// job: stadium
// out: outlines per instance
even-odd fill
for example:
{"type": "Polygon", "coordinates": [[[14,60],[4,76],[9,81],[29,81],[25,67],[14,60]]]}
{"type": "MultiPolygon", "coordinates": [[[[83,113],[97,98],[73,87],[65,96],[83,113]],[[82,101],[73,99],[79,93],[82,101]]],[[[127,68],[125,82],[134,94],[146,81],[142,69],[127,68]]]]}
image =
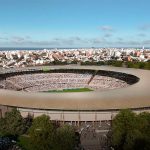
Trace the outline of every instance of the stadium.
{"type": "Polygon", "coordinates": [[[121,68],[117,67],[95,66],[83,66],[68,65],[64,66],[49,66],[31,67],[21,68],[1,69],[0,74],[0,116],[3,116],[5,112],[10,110],[15,107],[20,111],[23,116],[31,115],[35,117],[40,115],[45,114],[50,116],[51,120],[62,122],[73,122],[76,124],[82,122],[90,121],[95,122],[107,120],[110,121],[117,114],[120,109],[129,108],[138,113],[145,111],[150,111],[150,91],[149,93],[150,86],[149,82],[150,72],[146,70],[133,69],[121,68]]]}

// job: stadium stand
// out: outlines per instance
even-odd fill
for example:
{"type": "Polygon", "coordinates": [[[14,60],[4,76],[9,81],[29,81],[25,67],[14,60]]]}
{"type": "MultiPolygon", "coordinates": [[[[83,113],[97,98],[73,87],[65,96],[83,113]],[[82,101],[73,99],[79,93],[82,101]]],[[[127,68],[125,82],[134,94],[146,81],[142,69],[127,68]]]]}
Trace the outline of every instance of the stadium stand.
{"type": "Polygon", "coordinates": [[[125,74],[121,73],[106,71],[100,70],[102,71],[82,70],[62,70],[61,72],[57,72],[57,70],[52,71],[48,72],[36,71],[38,72],[32,72],[31,70],[29,71],[11,73],[13,74],[9,73],[8,74],[5,80],[1,79],[0,80],[0,88],[5,88],[11,90],[22,91],[20,90],[31,92],[45,91],[52,90],[66,89],[79,88],[89,88],[93,90],[99,90],[112,89],[126,87],[129,85],[134,83],[135,78],[134,78],[130,75],[125,74]]]}

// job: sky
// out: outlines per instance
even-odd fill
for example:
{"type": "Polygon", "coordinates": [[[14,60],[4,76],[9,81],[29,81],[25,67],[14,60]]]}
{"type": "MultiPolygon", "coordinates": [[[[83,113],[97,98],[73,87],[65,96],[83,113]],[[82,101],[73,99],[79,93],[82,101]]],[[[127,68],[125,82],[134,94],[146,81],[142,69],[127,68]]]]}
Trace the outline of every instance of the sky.
{"type": "Polygon", "coordinates": [[[64,47],[140,47],[144,46],[146,47],[150,47],[150,0],[0,0],[0,47],[51,47],[55,48],[64,47]]]}

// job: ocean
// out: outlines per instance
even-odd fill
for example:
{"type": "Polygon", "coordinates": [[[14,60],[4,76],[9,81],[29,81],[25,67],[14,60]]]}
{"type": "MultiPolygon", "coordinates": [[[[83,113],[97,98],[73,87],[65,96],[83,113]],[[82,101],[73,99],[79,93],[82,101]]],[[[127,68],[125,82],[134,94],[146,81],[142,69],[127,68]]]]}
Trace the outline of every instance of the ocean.
{"type": "MultiPolygon", "coordinates": [[[[50,50],[54,50],[59,49],[57,50],[62,49],[71,49],[69,50],[74,49],[83,49],[81,48],[85,49],[88,48],[86,49],[90,48],[88,49],[93,48],[94,50],[94,48],[98,49],[96,48],[121,48],[119,49],[124,48],[126,48],[124,49],[128,48],[143,49],[140,47],[81,47],[67,48],[69,47],[65,48],[66,47],[62,48],[54,48],[50,47],[52,48],[48,47],[41,47],[43,48],[39,47],[0,47],[0,51],[6,51],[21,50],[42,50],[46,49],[50,50]]],[[[145,49],[150,49],[150,47],[145,47],[145,49]]]]}
{"type": "MultiPolygon", "coordinates": [[[[61,47],[63,48],[59,48],[45,47],[40,48],[42,47],[0,47],[0,51],[7,51],[20,50],[42,50],[46,49],[50,50],[63,49],[83,49],[80,47],[73,48],[69,48],[67,47],[68,48],[63,47],[65,48],[61,47]]],[[[89,48],[87,47],[82,47],[85,48],[89,48]]]]}
{"type": "Polygon", "coordinates": [[[11,51],[16,50],[37,50],[50,49],[56,49],[54,48],[44,48],[30,47],[0,47],[0,51],[9,51],[13,50],[11,51]]]}

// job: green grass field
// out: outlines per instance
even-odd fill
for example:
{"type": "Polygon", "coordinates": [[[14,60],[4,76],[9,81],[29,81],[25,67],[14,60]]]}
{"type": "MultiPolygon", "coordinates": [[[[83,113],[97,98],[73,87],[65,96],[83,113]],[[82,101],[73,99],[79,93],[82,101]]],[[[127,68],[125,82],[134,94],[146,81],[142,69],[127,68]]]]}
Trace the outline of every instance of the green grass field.
{"type": "Polygon", "coordinates": [[[58,93],[71,92],[83,92],[94,91],[88,88],[78,88],[76,89],[69,89],[55,90],[51,90],[45,91],[43,92],[52,93],[58,93]]]}

